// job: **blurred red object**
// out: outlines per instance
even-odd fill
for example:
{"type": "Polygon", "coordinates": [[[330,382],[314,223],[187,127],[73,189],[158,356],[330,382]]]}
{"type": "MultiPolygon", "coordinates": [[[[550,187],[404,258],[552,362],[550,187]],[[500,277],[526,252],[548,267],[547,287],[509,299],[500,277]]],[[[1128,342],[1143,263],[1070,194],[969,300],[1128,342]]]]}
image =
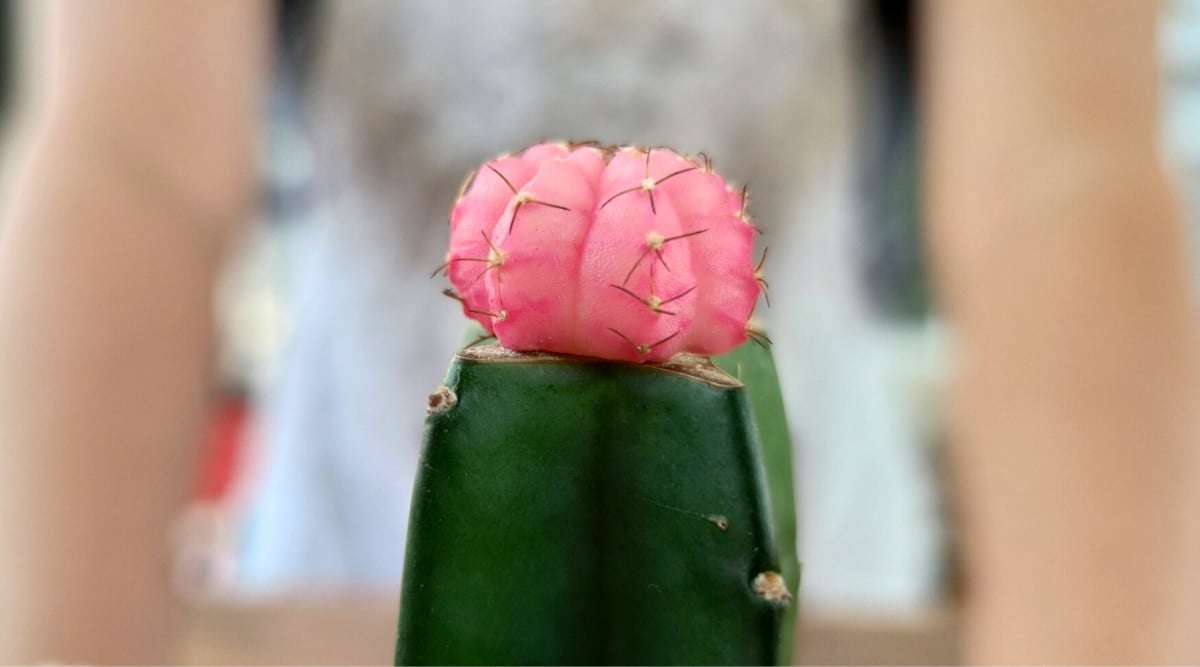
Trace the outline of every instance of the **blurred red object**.
{"type": "Polygon", "coordinates": [[[248,424],[252,413],[244,392],[233,391],[224,393],[219,398],[212,416],[200,461],[197,482],[191,498],[197,502],[219,504],[228,499],[232,485],[237,478],[246,453],[248,424]]]}

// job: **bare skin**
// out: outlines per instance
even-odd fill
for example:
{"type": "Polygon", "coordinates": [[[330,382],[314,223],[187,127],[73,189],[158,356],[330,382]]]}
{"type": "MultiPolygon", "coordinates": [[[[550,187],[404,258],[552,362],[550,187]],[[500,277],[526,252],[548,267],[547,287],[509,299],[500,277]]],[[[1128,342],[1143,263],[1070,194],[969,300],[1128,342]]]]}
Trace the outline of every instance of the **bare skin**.
{"type": "MultiPolygon", "coordinates": [[[[1197,439],[1195,326],[1178,217],[1155,151],[1154,3],[1104,0],[934,0],[923,17],[930,232],[943,298],[960,346],[960,374],[952,414],[969,550],[970,657],[986,662],[1197,661],[1195,582],[1184,570],[1200,553],[1182,514],[1197,467],[1186,447],[1197,439]]],[[[31,43],[51,44],[50,73],[28,101],[26,139],[0,243],[0,638],[0,662],[164,662],[170,658],[174,613],[167,581],[166,527],[181,503],[207,401],[213,345],[210,298],[224,248],[245,217],[253,183],[252,147],[264,85],[269,27],[267,3],[237,0],[53,2],[31,43]]]]}
{"type": "Polygon", "coordinates": [[[268,12],[264,2],[189,0],[155,3],[101,0],[37,5],[39,32],[30,42],[47,45],[28,104],[28,122],[0,244],[0,440],[4,446],[0,472],[0,663],[54,660],[83,663],[163,662],[168,659],[174,613],[168,592],[167,527],[190,485],[195,447],[206,410],[213,353],[212,290],[224,245],[247,215],[252,194],[253,148],[267,56],[268,12]]]}
{"type": "Polygon", "coordinates": [[[1192,445],[1200,441],[1196,321],[1185,256],[1184,231],[1156,149],[1157,132],[1156,3],[1106,0],[937,0],[926,5],[924,28],[924,98],[930,243],[938,270],[940,295],[958,343],[958,378],[953,397],[951,421],[968,560],[968,657],[983,663],[1193,662],[1200,658],[1196,580],[1188,573],[1200,560],[1187,518],[1188,488],[1198,480],[1192,445]]]}

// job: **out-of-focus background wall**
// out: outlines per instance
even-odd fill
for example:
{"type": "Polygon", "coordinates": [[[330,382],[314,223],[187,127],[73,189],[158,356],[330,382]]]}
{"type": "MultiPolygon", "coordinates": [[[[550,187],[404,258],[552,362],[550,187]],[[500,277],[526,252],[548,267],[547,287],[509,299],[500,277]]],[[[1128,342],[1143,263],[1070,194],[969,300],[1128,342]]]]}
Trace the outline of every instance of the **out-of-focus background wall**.
{"type": "MultiPolygon", "coordinates": [[[[177,585],[199,608],[187,650],[194,661],[387,661],[390,645],[362,646],[392,624],[407,501],[426,393],[438,383],[466,322],[427,274],[444,253],[446,213],[462,175],[483,158],[545,137],[671,144],[683,150],[709,152],[724,175],[753,186],[753,210],[771,248],[772,309],[762,315],[782,345],[776,348],[795,441],[806,647],[800,658],[815,661],[942,661],[954,659],[955,559],[952,498],[941,489],[941,396],[946,375],[948,345],[924,280],[919,230],[908,10],[898,3],[711,3],[698,10],[688,3],[525,3],[542,18],[532,23],[509,2],[283,3],[276,81],[261,145],[263,196],[259,218],[225,277],[220,294],[222,394],[192,507],[179,521],[177,585]]],[[[1184,191],[1200,261],[1200,0],[1172,0],[1162,4],[1163,144],[1184,191]]],[[[6,92],[13,52],[11,7],[0,3],[6,50],[0,81],[6,92]]]]}

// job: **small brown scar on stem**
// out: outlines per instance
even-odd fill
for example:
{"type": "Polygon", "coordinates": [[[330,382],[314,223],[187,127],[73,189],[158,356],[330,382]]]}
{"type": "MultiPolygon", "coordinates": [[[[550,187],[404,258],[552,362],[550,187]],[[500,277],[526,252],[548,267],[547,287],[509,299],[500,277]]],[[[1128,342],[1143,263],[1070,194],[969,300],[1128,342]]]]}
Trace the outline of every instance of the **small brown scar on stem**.
{"type": "Polygon", "coordinates": [[[778,572],[766,571],[756,575],[751,584],[754,593],[761,599],[777,607],[787,607],[791,600],[791,595],[787,589],[786,582],[778,572]]]}
{"type": "Polygon", "coordinates": [[[723,532],[727,531],[730,525],[728,518],[723,515],[717,514],[706,514],[678,507],[661,502],[645,496],[639,495],[642,500],[663,509],[702,519],[711,523],[723,532]]]}
{"type": "Polygon", "coordinates": [[[728,519],[722,515],[703,515],[706,520],[714,524],[717,528],[723,532],[727,531],[730,525],[728,519]]]}
{"type": "Polygon", "coordinates": [[[440,385],[428,398],[427,409],[427,415],[431,415],[447,411],[455,407],[458,401],[457,397],[453,391],[444,385],[440,385]]]}

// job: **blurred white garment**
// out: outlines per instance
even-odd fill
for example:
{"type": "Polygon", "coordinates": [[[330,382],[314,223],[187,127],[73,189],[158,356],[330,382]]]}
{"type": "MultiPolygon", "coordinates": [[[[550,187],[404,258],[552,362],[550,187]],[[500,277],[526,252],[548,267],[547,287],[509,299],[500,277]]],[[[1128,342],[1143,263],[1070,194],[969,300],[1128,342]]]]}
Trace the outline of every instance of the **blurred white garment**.
{"type": "Polygon", "coordinates": [[[1200,289],[1200,0],[1176,0],[1163,5],[1163,19],[1160,24],[1160,53],[1163,73],[1162,146],[1175,177],[1185,204],[1189,226],[1194,284],[1200,289]]]}
{"type": "Polygon", "coordinates": [[[545,138],[594,139],[609,143],[662,144],[711,155],[723,176],[753,185],[752,213],[768,233],[773,310],[759,309],[773,331],[795,438],[806,600],[827,604],[911,608],[929,603],[937,593],[941,540],[931,474],[908,400],[897,388],[896,344],[865,311],[853,268],[852,192],[857,65],[852,43],[858,24],[852,3],[769,1],[691,2],[425,0],[409,2],[341,2],[329,4],[312,101],[318,204],[297,300],[295,331],[267,406],[267,464],[248,531],[242,576],[255,587],[397,586],[427,393],[438,385],[467,322],[428,274],[446,252],[446,216],[461,178],[483,159],[545,138]]]}

